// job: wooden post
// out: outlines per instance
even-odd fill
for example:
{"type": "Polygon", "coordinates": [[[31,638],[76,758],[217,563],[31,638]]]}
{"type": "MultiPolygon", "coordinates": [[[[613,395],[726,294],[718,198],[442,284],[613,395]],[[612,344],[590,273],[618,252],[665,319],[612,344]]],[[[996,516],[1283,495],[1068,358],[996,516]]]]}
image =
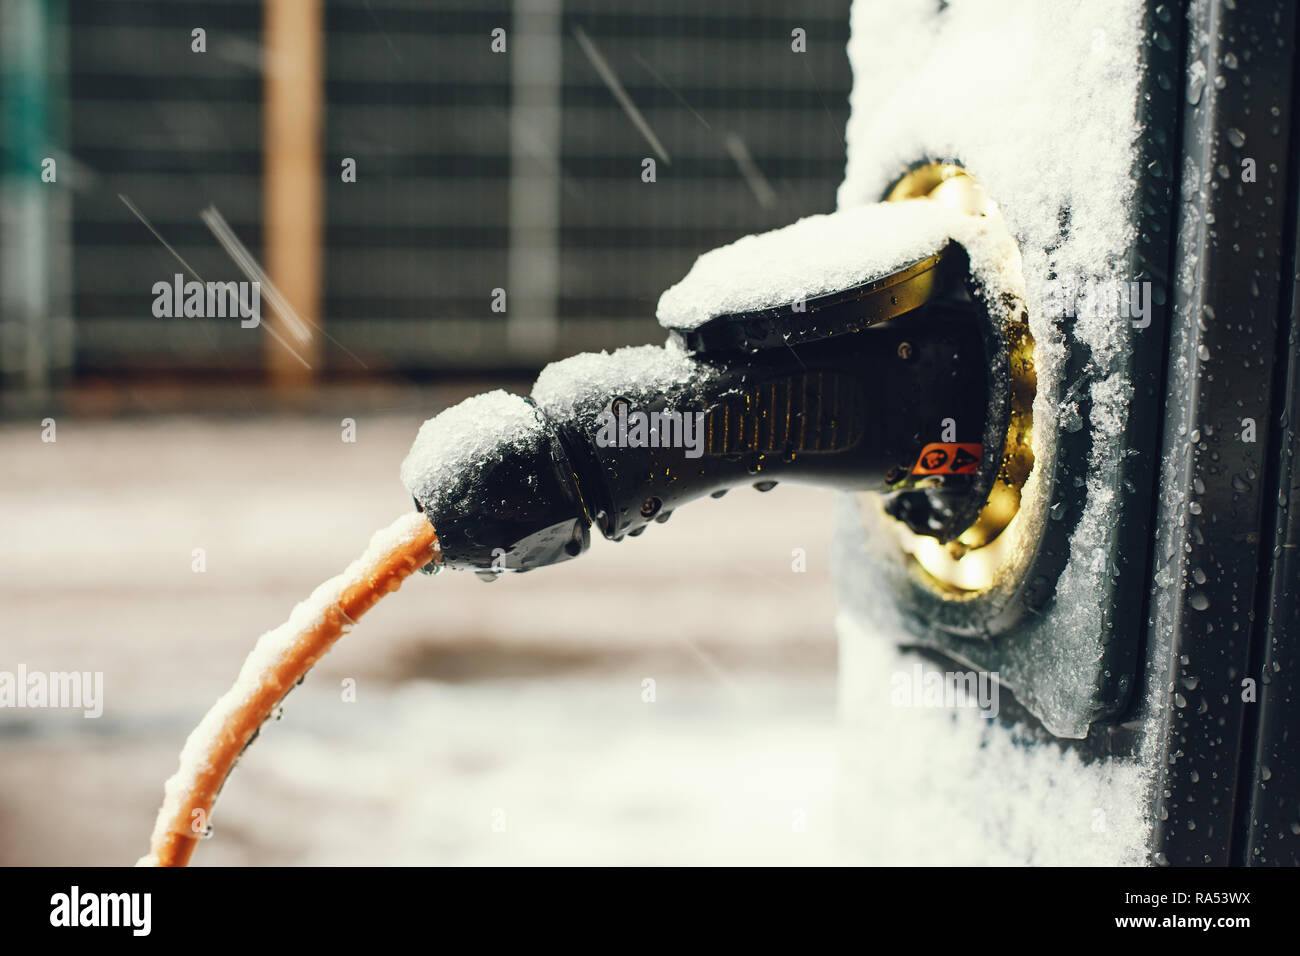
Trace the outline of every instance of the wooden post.
{"type": "MultiPolygon", "coordinates": [[[[321,131],[323,76],[323,21],[321,0],[264,0],[264,106],[263,113],[264,179],[263,201],[265,254],[268,275],[307,324],[320,325],[322,237],[322,176],[321,131]]],[[[278,315],[265,316],[293,352],[273,336],[267,336],[267,371],[273,387],[305,386],[314,382],[321,363],[320,333],[314,327],[309,342],[299,342],[278,315]]]]}

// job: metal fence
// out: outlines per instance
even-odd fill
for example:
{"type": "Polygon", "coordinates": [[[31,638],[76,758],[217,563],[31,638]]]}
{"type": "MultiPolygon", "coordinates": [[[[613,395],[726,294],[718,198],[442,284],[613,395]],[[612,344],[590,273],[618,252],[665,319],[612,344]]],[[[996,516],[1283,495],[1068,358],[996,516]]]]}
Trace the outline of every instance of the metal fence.
{"type": "MultiPolygon", "coordinates": [[[[843,168],[848,86],[848,0],[701,4],[687,0],[520,0],[514,1],[329,0],[324,11],[322,324],[330,337],[323,358],[326,373],[390,369],[414,374],[529,366],[572,351],[659,340],[652,316],[658,294],[684,274],[698,253],[741,236],[831,208],[843,168]],[[339,170],[348,158],[356,163],[356,182],[343,182],[339,170]],[[806,32],[807,53],[791,50],[795,29],[806,32]],[[497,289],[505,291],[505,312],[492,310],[497,289]],[[493,31],[501,29],[506,50],[493,51],[493,31]]],[[[204,279],[239,279],[238,272],[198,216],[214,205],[256,256],[262,247],[264,77],[263,4],[251,0],[2,0],[5,52],[40,45],[40,53],[5,60],[6,198],[0,361],[7,385],[88,373],[111,377],[158,369],[257,372],[263,360],[264,339],[222,319],[158,320],[150,311],[152,285],[183,269],[121,197],[204,279]],[[40,158],[58,158],[58,182],[32,186],[40,158]],[[22,124],[33,95],[45,105],[39,120],[22,124]],[[191,30],[206,30],[206,53],[192,51],[191,30]]]]}

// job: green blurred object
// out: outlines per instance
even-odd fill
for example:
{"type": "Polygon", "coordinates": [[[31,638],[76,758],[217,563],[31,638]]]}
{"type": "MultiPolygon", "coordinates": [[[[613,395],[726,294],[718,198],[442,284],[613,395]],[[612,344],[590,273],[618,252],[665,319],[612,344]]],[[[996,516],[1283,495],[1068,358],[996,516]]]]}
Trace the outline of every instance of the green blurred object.
{"type": "Polygon", "coordinates": [[[67,304],[70,203],[58,170],[64,121],[62,79],[65,74],[66,8],[62,0],[0,0],[0,109],[2,116],[3,177],[0,181],[0,376],[37,398],[47,391],[58,371],[68,368],[71,361],[71,321],[67,304]]]}

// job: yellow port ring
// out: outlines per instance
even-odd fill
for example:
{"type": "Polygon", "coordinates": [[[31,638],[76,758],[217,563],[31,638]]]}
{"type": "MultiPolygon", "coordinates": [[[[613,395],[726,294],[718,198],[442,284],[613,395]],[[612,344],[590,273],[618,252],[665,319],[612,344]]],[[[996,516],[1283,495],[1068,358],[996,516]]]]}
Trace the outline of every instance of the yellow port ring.
{"type": "MultiPolygon", "coordinates": [[[[999,567],[1015,549],[1021,493],[1035,463],[1032,448],[1033,403],[1037,385],[1033,356],[1034,344],[1025,314],[1015,316],[1004,325],[1010,380],[1010,411],[999,470],[987,500],[971,525],[946,546],[933,538],[918,535],[880,509],[882,517],[895,532],[900,547],[914,562],[913,572],[932,588],[951,600],[972,597],[992,587],[999,567]]],[[[891,189],[885,201],[931,201],[996,221],[990,224],[1009,233],[997,204],[965,169],[953,163],[929,163],[909,172],[891,189]]],[[[1020,271],[1019,254],[1015,242],[1006,243],[1016,261],[1005,264],[1020,271]]]]}

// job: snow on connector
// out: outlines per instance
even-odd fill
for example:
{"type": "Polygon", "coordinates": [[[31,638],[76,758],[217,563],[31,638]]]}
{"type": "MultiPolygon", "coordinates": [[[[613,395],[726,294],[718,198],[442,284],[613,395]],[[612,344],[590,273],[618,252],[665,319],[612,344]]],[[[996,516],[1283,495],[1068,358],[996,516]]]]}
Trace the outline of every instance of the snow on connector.
{"type": "Polygon", "coordinates": [[[459,479],[476,466],[498,459],[503,449],[519,447],[536,440],[545,428],[535,409],[523,398],[499,389],[469,398],[424,422],[400,470],[400,477],[410,494],[426,506],[439,507],[461,484],[459,479]]]}
{"type": "Polygon", "coordinates": [[[1012,280],[1002,274],[1005,236],[977,216],[932,202],[919,201],[872,204],[825,215],[808,216],[788,226],[760,234],[750,235],[700,256],[685,277],[662,294],[657,309],[658,322],[668,329],[694,329],[715,317],[792,304],[856,286],[937,252],[951,239],[959,241],[971,256],[972,273],[988,295],[1007,291],[1012,280]]]}
{"type": "Polygon", "coordinates": [[[532,398],[553,417],[567,417],[594,399],[606,399],[615,394],[636,401],[690,386],[698,387],[711,372],[690,359],[689,353],[671,340],[663,346],[635,346],[618,349],[611,353],[582,353],[548,365],[542,370],[532,390],[532,398]]]}
{"type": "Polygon", "coordinates": [[[936,252],[969,216],[934,204],[876,204],[839,213],[806,217],[788,226],[762,234],[748,236],[699,256],[686,277],[661,294],[656,315],[662,326],[681,329],[695,328],[717,315],[740,313],[794,302],[851,287],[936,252]]]}

